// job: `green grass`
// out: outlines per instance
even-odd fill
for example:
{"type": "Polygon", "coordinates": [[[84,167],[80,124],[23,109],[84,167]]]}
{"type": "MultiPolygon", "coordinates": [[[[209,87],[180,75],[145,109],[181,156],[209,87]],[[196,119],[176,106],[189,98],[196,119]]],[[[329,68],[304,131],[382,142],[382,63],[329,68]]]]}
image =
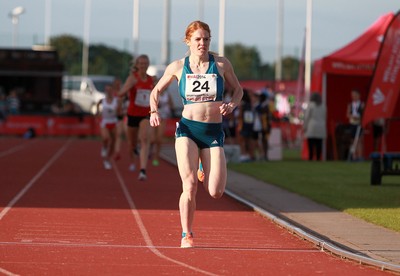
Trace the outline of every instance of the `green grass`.
{"type": "Polygon", "coordinates": [[[299,151],[285,151],[283,155],[284,159],[283,161],[260,162],[229,164],[229,169],[252,176],[258,179],[304,196],[314,201],[344,212],[378,225],[400,232],[400,176],[383,176],[381,186],[374,186],[370,185],[370,162],[351,163],[343,161],[313,162],[301,161],[299,151]]]}

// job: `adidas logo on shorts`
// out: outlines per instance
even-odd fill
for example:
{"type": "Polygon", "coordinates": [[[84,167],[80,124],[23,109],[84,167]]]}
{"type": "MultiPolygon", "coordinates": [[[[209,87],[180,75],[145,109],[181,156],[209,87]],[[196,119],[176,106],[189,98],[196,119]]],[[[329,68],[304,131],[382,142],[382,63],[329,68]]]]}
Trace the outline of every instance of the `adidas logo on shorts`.
{"type": "Polygon", "coordinates": [[[211,144],[213,145],[218,144],[219,144],[217,140],[214,140],[211,144]]]}

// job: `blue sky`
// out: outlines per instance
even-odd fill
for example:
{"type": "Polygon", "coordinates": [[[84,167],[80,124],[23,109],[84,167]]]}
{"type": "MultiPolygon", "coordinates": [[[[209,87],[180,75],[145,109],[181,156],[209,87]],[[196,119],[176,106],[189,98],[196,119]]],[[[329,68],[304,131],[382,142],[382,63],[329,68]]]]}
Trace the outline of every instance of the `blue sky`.
{"type": "MultiPolygon", "coordinates": [[[[381,15],[400,10],[400,2],[396,0],[313,0],[312,59],[317,59],[345,45],[365,30],[381,15]]],[[[278,0],[226,0],[225,43],[241,43],[247,46],[253,46],[257,48],[264,62],[273,62],[275,55],[276,33],[276,16],[278,0]]],[[[101,43],[117,48],[132,51],[132,20],[133,0],[115,0],[111,1],[97,0],[91,0],[90,43],[101,43]]],[[[43,43],[45,28],[45,0],[0,0],[0,47],[11,47],[13,27],[8,13],[17,6],[25,6],[26,12],[20,17],[18,43],[20,47],[29,47],[33,44],[43,43]]],[[[153,63],[159,63],[161,46],[164,0],[140,0],[140,35],[139,52],[149,54],[153,63]]],[[[51,36],[63,34],[71,34],[79,37],[83,37],[84,13],[84,0],[51,0],[51,36]]],[[[300,56],[304,34],[306,18],[306,0],[284,0],[284,55],[291,55],[300,56]]],[[[185,28],[192,21],[199,18],[199,0],[171,0],[171,59],[181,58],[186,53],[186,47],[182,42],[185,28]]],[[[212,32],[213,50],[218,50],[218,26],[219,0],[203,0],[204,5],[203,20],[210,25],[212,32]]]]}

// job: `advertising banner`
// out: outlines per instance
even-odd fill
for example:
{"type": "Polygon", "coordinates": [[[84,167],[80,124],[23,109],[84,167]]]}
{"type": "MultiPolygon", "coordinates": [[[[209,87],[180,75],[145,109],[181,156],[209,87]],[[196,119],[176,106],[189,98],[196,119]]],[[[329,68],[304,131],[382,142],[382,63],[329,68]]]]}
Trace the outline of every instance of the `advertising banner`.
{"type": "Polygon", "coordinates": [[[388,28],[381,46],[379,55],[376,64],[373,77],[368,95],[368,98],[362,121],[362,125],[364,126],[373,121],[379,119],[389,118],[393,116],[398,100],[399,102],[400,84],[400,11],[393,19],[388,28]]]}

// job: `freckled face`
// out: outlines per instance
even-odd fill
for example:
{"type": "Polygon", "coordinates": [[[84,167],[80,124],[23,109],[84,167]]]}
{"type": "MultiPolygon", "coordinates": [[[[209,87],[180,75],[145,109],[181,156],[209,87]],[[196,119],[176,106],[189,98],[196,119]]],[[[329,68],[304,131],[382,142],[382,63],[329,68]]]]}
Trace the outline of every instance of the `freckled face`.
{"type": "Polygon", "coordinates": [[[209,34],[208,31],[201,29],[196,29],[198,30],[194,31],[189,41],[187,41],[187,45],[189,46],[190,50],[190,52],[194,54],[201,55],[207,53],[208,53],[211,39],[209,34]]]}

